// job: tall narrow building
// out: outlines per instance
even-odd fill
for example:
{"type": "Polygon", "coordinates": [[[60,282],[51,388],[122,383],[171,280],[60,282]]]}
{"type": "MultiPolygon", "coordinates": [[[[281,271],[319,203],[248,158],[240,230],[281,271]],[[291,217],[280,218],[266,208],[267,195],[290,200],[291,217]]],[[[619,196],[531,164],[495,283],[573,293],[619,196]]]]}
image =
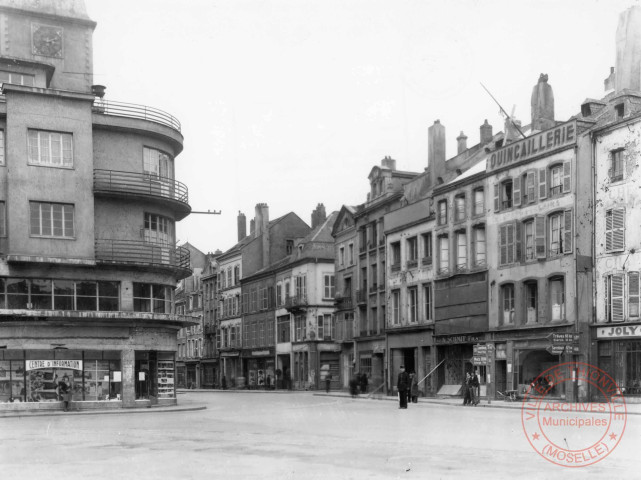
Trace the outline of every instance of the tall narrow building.
{"type": "Polygon", "coordinates": [[[176,403],[174,380],[177,329],[188,324],[188,318],[174,314],[173,291],[177,281],[190,275],[189,251],[175,246],[175,224],[190,213],[187,187],[174,179],[174,159],[184,148],[180,124],[173,116],[153,108],[104,99],[105,88],[93,83],[92,34],[97,24],[88,17],[83,0],[54,1],[0,0],[0,79],[2,86],[0,105],[0,408],[62,408],[55,391],[58,382],[65,381],[71,386],[74,405],[80,409],[129,407],[176,403]]]}

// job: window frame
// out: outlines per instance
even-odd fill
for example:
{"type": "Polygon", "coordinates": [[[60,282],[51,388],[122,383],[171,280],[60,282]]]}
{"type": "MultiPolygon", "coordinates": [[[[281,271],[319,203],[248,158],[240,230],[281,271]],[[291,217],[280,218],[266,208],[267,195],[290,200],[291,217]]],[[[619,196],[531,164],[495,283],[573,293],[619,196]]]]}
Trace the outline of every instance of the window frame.
{"type": "Polygon", "coordinates": [[[624,162],[623,153],[626,150],[623,148],[620,148],[610,151],[610,159],[608,172],[608,176],[611,183],[617,182],[623,180],[625,175],[625,166],[624,162]]]}
{"type": "Polygon", "coordinates": [[[550,316],[550,321],[564,321],[566,318],[566,303],[565,301],[567,296],[566,291],[566,286],[565,277],[561,275],[553,276],[548,279],[548,292],[550,316]],[[555,293],[560,293],[562,297],[561,299],[562,303],[558,304],[553,303],[554,301],[554,285],[559,283],[562,287],[562,291],[555,293]],[[555,306],[559,305],[559,313],[558,318],[555,318],[555,306]]]}
{"type": "Polygon", "coordinates": [[[72,240],[76,238],[75,215],[75,204],[35,201],[29,201],[30,223],[29,235],[33,238],[51,238],[72,240]],[[48,226],[51,234],[43,234],[43,206],[49,206],[49,212],[50,222],[48,226]],[[55,225],[56,221],[54,217],[56,206],[61,207],[60,213],[61,217],[59,221],[62,231],[62,235],[55,235],[55,225]],[[34,232],[34,207],[38,206],[38,232],[34,232]],[[70,235],[65,235],[67,221],[71,221],[71,230],[70,235]],[[66,219],[65,213],[66,207],[70,207],[71,219],[66,219]]]}
{"type": "Polygon", "coordinates": [[[73,134],[69,132],[63,132],[29,128],[27,131],[27,165],[34,166],[69,169],[74,169],[74,157],[73,134]],[[54,143],[58,143],[59,163],[54,163],[55,157],[52,155],[54,151],[54,143]],[[33,134],[36,134],[37,144],[32,143],[34,139],[33,134]],[[54,134],[59,136],[57,142],[53,140],[54,134]],[[65,138],[68,142],[69,148],[65,148],[65,138]],[[66,151],[70,152],[69,158],[64,156],[66,151]],[[43,149],[45,143],[47,148],[43,149]],[[46,134],[47,138],[40,138],[45,136],[46,134]]]}
{"type": "Polygon", "coordinates": [[[448,221],[448,203],[447,199],[442,199],[437,203],[438,211],[438,226],[447,225],[448,221]]]}
{"type": "Polygon", "coordinates": [[[502,325],[515,325],[515,295],[516,291],[514,283],[505,283],[500,286],[500,319],[502,325]],[[509,317],[506,322],[506,312],[509,312],[509,317]]]}

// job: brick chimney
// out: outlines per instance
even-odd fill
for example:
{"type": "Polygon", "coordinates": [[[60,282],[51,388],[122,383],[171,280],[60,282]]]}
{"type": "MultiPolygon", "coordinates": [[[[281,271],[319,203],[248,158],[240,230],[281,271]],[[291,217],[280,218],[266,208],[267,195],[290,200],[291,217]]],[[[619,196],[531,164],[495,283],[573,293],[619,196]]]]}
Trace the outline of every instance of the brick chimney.
{"type": "Polygon", "coordinates": [[[267,232],[267,225],[269,222],[269,210],[267,204],[263,203],[258,203],[255,207],[255,229],[254,236],[257,237],[263,233],[267,232]]]}
{"type": "Polygon", "coordinates": [[[467,150],[467,138],[468,138],[464,133],[462,130],[457,138],[457,154],[460,154],[466,150],[467,150]]]}
{"type": "Polygon", "coordinates": [[[484,124],[480,126],[480,143],[483,145],[487,144],[491,142],[493,138],[493,127],[489,124],[487,119],[485,119],[484,124]]]}
{"type": "Polygon", "coordinates": [[[393,171],[396,170],[396,160],[391,158],[390,156],[385,156],[381,161],[381,165],[382,167],[387,168],[393,171]]]}
{"type": "Polygon", "coordinates": [[[446,151],[445,138],[445,127],[440,124],[440,120],[436,120],[433,125],[428,128],[428,166],[431,171],[431,177],[433,182],[439,177],[443,177],[445,172],[446,151]]]}
{"type": "Polygon", "coordinates": [[[311,226],[313,230],[318,226],[322,224],[326,219],[326,211],[323,203],[319,203],[316,208],[311,215],[311,226]]]}
{"type": "Polygon", "coordinates": [[[537,85],[534,86],[531,97],[531,121],[532,129],[541,131],[551,128],[555,126],[554,115],[554,98],[552,88],[548,83],[548,75],[541,73],[537,85]]]}
{"type": "Polygon", "coordinates": [[[246,231],[246,218],[245,214],[239,211],[238,214],[237,220],[238,236],[238,241],[240,241],[245,238],[247,234],[246,231]]]}
{"type": "Polygon", "coordinates": [[[615,89],[617,93],[625,89],[636,91],[641,91],[641,6],[632,6],[619,15],[619,21],[616,36],[616,64],[615,89]]]}
{"type": "Polygon", "coordinates": [[[250,235],[252,235],[252,237],[255,233],[255,219],[251,219],[250,222],[250,235]]]}

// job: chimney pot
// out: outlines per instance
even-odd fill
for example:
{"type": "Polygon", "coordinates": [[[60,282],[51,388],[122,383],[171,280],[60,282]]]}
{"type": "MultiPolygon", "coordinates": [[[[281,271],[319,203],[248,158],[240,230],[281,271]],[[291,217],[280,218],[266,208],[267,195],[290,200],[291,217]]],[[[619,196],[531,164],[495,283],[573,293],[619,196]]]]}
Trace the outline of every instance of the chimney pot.
{"type": "Polygon", "coordinates": [[[246,231],[246,216],[240,211],[239,210],[237,219],[238,237],[238,241],[240,241],[244,238],[245,238],[247,234],[246,231]]]}
{"type": "Polygon", "coordinates": [[[483,145],[487,144],[491,142],[493,137],[493,131],[492,133],[493,127],[489,124],[487,119],[485,119],[484,124],[480,126],[480,143],[483,145]]]}
{"type": "Polygon", "coordinates": [[[458,146],[457,150],[457,154],[460,154],[466,150],[467,150],[467,137],[462,130],[457,138],[457,142],[458,146]]]}

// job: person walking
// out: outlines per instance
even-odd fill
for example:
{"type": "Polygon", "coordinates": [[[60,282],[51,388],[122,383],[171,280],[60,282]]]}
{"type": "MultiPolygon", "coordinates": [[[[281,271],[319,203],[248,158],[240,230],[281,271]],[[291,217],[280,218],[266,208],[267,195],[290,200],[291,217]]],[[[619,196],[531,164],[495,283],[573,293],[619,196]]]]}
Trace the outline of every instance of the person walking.
{"type": "Polygon", "coordinates": [[[463,380],[462,384],[463,402],[463,406],[467,406],[467,405],[471,404],[470,397],[470,386],[471,376],[469,372],[467,372],[465,377],[463,380]]]}
{"type": "Polygon", "coordinates": [[[60,398],[63,402],[63,411],[68,412],[70,408],[71,394],[71,387],[68,376],[66,374],[58,385],[59,392],[60,398]]]}
{"type": "Polygon", "coordinates": [[[356,398],[358,396],[359,382],[359,374],[355,373],[351,378],[349,382],[349,387],[352,398],[356,398]]]}
{"type": "Polygon", "coordinates": [[[478,405],[479,401],[478,389],[480,385],[478,376],[476,372],[477,371],[473,371],[471,375],[470,382],[470,398],[471,404],[475,406],[478,405]]]}
{"type": "Polygon", "coordinates": [[[360,389],[362,394],[366,394],[368,385],[368,380],[367,373],[361,373],[359,382],[360,384],[360,389]]]}
{"type": "Polygon", "coordinates": [[[412,372],[410,375],[410,394],[411,402],[413,403],[417,403],[418,399],[419,390],[418,387],[418,378],[416,373],[412,372]]]}
{"type": "Polygon", "coordinates": [[[397,381],[397,387],[399,395],[399,409],[407,409],[407,403],[408,391],[410,387],[410,379],[408,374],[405,370],[404,365],[400,365],[400,372],[397,381]]]}
{"type": "Polygon", "coordinates": [[[329,393],[330,391],[330,385],[332,378],[331,372],[330,374],[328,371],[325,377],[325,381],[326,393],[329,393]]]}

